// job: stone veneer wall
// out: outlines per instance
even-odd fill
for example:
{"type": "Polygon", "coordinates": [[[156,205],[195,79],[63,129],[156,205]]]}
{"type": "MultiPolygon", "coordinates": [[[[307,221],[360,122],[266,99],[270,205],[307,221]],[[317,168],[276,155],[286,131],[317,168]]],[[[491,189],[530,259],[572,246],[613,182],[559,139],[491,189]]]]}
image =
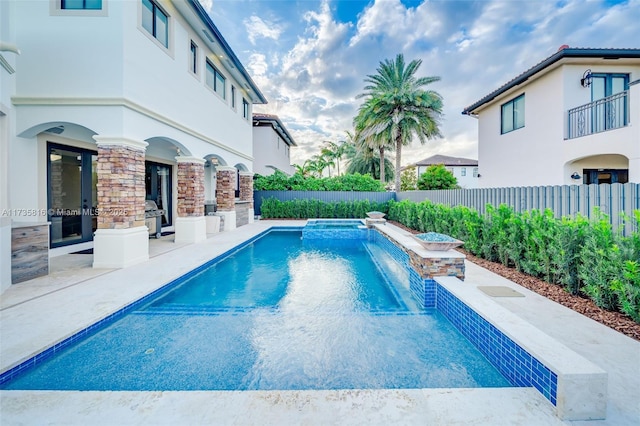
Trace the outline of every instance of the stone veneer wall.
{"type": "Polygon", "coordinates": [[[178,201],[177,209],[178,217],[198,217],[204,215],[204,168],[203,164],[198,163],[178,162],[178,169],[177,195],[178,201]]]}
{"type": "Polygon", "coordinates": [[[246,207],[250,204],[246,203],[239,203],[235,205],[236,209],[236,227],[244,226],[245,225],[249,223],[249,209],[246,207]]]}
{"type": "Polygon", "coordinates": [[[250,173],[246,173],[240,172],[239,193],[240,191],[239,198],[242,201],[246,201],[249,203],[246,205],[247,209],[253,210],[254,205],[253,194],[253,175],[250,173]]]}
{"type": "Polygon", "coordinates": [[[235,211],[235,184],[236,174],[235,169],[229,170],[217,170],[216,189],[216,195],[217,211],[235,211]]]}
{"type": "Polygon", "coordinates": [[[407,255],[409,259],[409,263],[419,276],[424,279],[432,279],[437,276],[454,276],[464,281],[464,275],[465,269],[464,258],[448,258],[444,257],[438,258],[424,258],[413,251],[408,249],[401,245],[384,233],[378,232],[379,234],[407,255]]]}
{"type": "Polygon", "coordinates": [[[30,225],[17,223],[12,230],[11,241],[11,280],[13,284],[19,283],[25,281],[41,276],[48,275],[49,271],[49,226],[47,223],[30,225]]]}
{"type": "Polygon", "coordinates": [[[145,202],[145,170],[144,166],[145,156],[144,151],[125,146],[115,145],[98,145],[97,184],[97,195],[99,212],[97,222],[98,229],[123,229],[144,226],[145,222],[144,214],[145,202]]]}

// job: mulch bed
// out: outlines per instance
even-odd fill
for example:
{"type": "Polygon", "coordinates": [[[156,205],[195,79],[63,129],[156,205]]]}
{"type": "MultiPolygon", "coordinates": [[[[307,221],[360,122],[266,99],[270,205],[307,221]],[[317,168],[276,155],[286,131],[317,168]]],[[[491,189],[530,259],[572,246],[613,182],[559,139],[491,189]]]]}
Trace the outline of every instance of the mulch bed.
{"type": "MultiPolygon", "coordinates": [[[[479,258],[462,249],[456,249],[466,255],[468,260],[543,296],[607,326],[636,340],[640,341],[640,325],[624,314],[605,310],[597,306],[589,299],[567,293],[563,288],[558,285],[549,283],[498,263],[479,258]]],[[[388,221],[396,226],[415,234],[420,233],[397,222],[388,221]]]]}

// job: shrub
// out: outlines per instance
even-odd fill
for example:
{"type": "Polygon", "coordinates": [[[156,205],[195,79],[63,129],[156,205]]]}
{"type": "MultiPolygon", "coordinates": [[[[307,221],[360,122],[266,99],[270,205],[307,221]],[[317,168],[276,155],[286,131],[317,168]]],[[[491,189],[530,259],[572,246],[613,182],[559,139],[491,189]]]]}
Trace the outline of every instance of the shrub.
{"type": "Polygon", "coordinates": [[[429,166],[427,169],[418,179],[417,184],[417,188],[421,190],[432,190],[453,189],[460,188],[457,184],[457,180],[451,172],[445,168],[446,167],[441,164],[429,166]]]}
{"type": "MultiPolygon", "coordinates": [[[[621,311],[640,323],[640,233],[636,232],[627,238],[615,232],[607,218],[598,211],[591,221],[583,216],[556,218],[551,210],[517,213],[505,205],[497,206],[487,205],[485,215],[463,206],[450,207],[425,201],[418,203],[405,200],[400,202],[391,201],[388,208],[388,218],[422,232],[430,231],[444,233],[465,242],[464,248],[473,254],[486,259],[499,262],[563,287],[570,293],[587,295],[601,308],[621,311]]],[[[636,211],[634,219],[640,230],[640,211],[636,211]]]]}
{"type": "Polygon", "coordinates": [[[298,199],[287,201],[281,201],[273,197],[262,200],[261,208],[261,217],[267,219],[286,218],[297,219],[320,218],[365,218],[367,212],[376,211],[387,213],[388,209],[388,203],[382,203],[372,202],[368,200],[332,202],[325,202],[314,199],[298,199]]]}
{"type": "Polygon", "coordinates": [[[276,171],[268,176],[264,176],[256,174],[254,178],[254,190],[274,191],[283,190],[318,191],[358,191],[381,192],[385,190],[383,185],[377,180],[373,179],[370,175],[352,174],[347,174],[334,177],[321,178],[313,177],[305,177],[300,174],[295,174],[289,177],[284,173],[280,171],[276,171]]]}

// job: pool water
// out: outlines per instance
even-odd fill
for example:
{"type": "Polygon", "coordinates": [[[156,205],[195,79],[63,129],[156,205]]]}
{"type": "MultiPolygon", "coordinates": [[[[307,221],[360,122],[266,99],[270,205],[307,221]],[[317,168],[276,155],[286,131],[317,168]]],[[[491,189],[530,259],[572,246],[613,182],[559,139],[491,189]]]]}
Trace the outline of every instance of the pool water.
{"type": "Polygon", "coordinates": [[[310,219],[307,223],[306,227],[316,229],[356,229],[365,225],[359,220],[341,220],[319,219],[310,219]]]}
{"type": "Polygon", "coordinates": [[[5,389],[90,390],[254,390],[497,387],[510,386],[506,379],[436,310],[421,311],[410,298],[403,270],[376,245],[366,240],[333,241],[302,241],[300,231],[272,231],[165,293],[153,301],[4,385],[5,389]]]}

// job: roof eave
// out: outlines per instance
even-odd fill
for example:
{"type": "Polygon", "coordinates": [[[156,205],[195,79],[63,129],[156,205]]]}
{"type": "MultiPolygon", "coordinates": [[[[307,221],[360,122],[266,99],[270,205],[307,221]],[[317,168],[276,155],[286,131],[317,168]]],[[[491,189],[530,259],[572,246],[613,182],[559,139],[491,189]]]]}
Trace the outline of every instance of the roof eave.
{"type": "Polygon", "coordinates": [[[253,117],[253,122],[263,123],[271,125],[274,130],[279,133],[287,145],[292,146],[297,146],[297,145],[292,137],[286,129],[283,124],[279,119],[263,117],[253,117]]]}
{"type": "Polygon", "coordinates": [[[497,89],[462,111],[463,115],[475,116],[477,113],[477,109],[490,102],[500,95],[525,82],[530,78],[555,63],[564,58],[605,58],[609,59],[628,58],[640,58],[640,49],[595,49],[573,48],[565,48],[557,52],[501,87],[497,89]]]}
{"type": "Polygon", "coordinates": [[[187,0],[200,19],[205,23],[229,58],[245,80],[246,80],[249,87],[245,87],[253,91],[260,102],[252,102],[258,104],[267,104],[268,102],[233,51],[215,25],[206,11],[198,0],[187,0]]]}

